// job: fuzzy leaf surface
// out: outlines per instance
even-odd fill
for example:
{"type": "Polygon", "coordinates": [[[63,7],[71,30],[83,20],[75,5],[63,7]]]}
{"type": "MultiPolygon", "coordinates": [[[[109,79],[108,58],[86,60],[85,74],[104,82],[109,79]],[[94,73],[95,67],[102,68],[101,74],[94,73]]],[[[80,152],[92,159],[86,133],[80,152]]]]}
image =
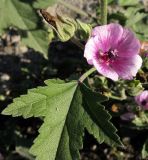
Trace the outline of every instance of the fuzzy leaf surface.
{"type": "Polygon", "coordinates": [[[22,43],[37,51],[38,51],[44,54],[46,58],[48,47],[48,35],[47,31],[43,31],[46,29],[38,29],[38,24],[41,23],[40,20],[39,16],[37,14],[36,10],[34,10],[31,4],[31,2],[24,2],[20,0],[0,0],[0,35],[2,35],[5,29],[6,29],[11,26],[14,27],[15,27],[19,30],[22,37],[22,43]]]}
{"type": "Polygon", "coordinates": [[[3,29],[5,29],[10,26],[18,27],[19,28],[23,30],[34,29],[37,27],[38,18],[35,11],[32,8],[30,3],[25,3],[19,0],[0,0],[0,25],[0,33],[2,33],[3,29]]]}
{"type": "Polygon", "coordinates": [[[7,107],[3,112],[3,114],[17,116],[22,116],[26,118],[33,116],[35,117],[44,116],[44,121],[42,125],[39,130],[39,136],[35,139],[34,144],[31,148],[30,152],[35,155],[37,160],[66,160],[64,159],[72,160],[76,159],[79,160],[80,158],[79,150],[83,148],[83,137],[86,129],[97,139],[99,143],[105,142],[110,145],[117,146],[121,145],[119,138],[116,133],[116,130],[112,123],[109,121],[111,117],[104,107],[100,103],[107,100],[107,98],[99,93],[93,92],[83,84],[78,85],[78,81],[74,81],[66,83],[60,80],[47,80],[45,82],[46,86],[33,89],[29,90],[27,95],[24,95],[18,98],[14,99],[14,102],[7,107]]]}
{"type": "Polygon", "coordinates": [[[22,43],[28,46],[29,47],[34,49],[34,50],[39,52],[43,54],[45,58],[49,57],[47,56],[48,54],[49,40],[48,36],[49,38],[48,32],[44,29],[36,29],[31,31],[27,30],[29,31],[26,31],[27,36],[26,34],[26,36],[22,36],[22,43]]]}
{"type": "Polygon", "coordinates": [[[59,39],[64,42],[69,40],[73,37],[75,36],[80,39],[85,40],[83,39],[87,40],[89,37],[91,33],[92,28],[91,25],[84,23],[78,20],[73,19],[66,16],[60,15],[56,10],[54,14],[51,14],[49,10],[48,13],[45,9],[41,9],[41,11],[40,11],[42,15],[45,20],[49,25],[55,32],[59,39]]]}
{"type": "Polygon", "coordinates": [[[117,130],[116,129],[110,121],[111,117],[111,115],[106,111],[104,106],[100,104],[102,103],[100,102],[106,101],[107,99],[106,97],[98,93],[94,92],[93,93],[90,89],[83,85],[82,87],[83,97],[83,105],[86,112],[85,117],[85,126],[89,133],[91,133],[98,141],[100,143],[104,142],[112,146],[122,146],[122,144],[120,141],[120,139],[116,133],[117,130]]]}

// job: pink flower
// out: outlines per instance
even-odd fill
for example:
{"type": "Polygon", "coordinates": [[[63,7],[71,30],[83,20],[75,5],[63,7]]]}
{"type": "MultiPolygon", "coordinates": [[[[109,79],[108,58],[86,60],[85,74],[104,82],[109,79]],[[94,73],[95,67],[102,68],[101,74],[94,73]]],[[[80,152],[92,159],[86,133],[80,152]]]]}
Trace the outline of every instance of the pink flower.
{"type": "Polygon", "coordinates": [[[142,93],[135,97],[136,102],[142,107],[142,108],[147,110],[148,108],[148,90],[143,91],[142,93]]]}
{"type": "Polygon", "coordinates": [[[106,77],[107,77],[115,81],[119,78],[126,79],[132,79],[136,74],[138,70],[141,66],[142,64],[142,60],[140,56],[138,54],[140,50],[140,44],[139,40],[135,37],[134,33],[127,29],[122,28],[122,26],[118,24],[112,24],[114,23],[106,25],[95,27],[92,31],[92,33],[91,37],[88,41],[85,46],[84,56],[87,60],[89,64],[94,65],[98,72],[106,77]]]}

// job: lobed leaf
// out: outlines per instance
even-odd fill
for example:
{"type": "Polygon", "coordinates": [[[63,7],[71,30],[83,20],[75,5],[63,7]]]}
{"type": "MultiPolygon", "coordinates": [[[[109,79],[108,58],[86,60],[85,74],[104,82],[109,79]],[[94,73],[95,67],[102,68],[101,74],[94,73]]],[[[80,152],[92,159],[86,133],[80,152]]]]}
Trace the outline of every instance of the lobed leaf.
{"type": "Polygon", "coordinates": [[[37,155],[37,160],[41,160],[39,159],[46,160],[57,160],[62,159],[60,160],[70,159],[68,160],[76,159],[80,159],[79,151],[82,147],[83,130],[84,128],[82,122],[81,124],[81,119],[83,115],[81,104],[81,94],[79,90],[78,90],[73,86],[68,92],[64,92],[58,100],[56,98],[56,105],[52,105],[48,112],[50,116],[46,116],[44,123],[40,129],[40,131],[39,129],[40,134],[34,142],[34,144],[31,149],[31,152],[35,155],[37,155]]]}
{"type": "Polygon", "coordinates": [[[3,114],[17,116],[21,115],[26,118],[33,116],[37,117],[41,116],[45,117],[44,122],[39,131],[39,136],[35,139],[34,144],[31,148],[31,153],[36,156],[36,160],[64,160],[66,159],[71,160],[76,159],[80,159],[79,149],[82,149],[84,132],[85,128],[99,141],[99,143],[105,142],[113,146],[122,145],[116,133],[115,134],[116,130],[112,123],[109,121],[111,117],[104,107],[100,103],[105,101],[108,99],[99,93],[93,92],[83,84],[78,85],[78,81],[74,81],[66,83],[60,80],[47,80],[45,82],[46,86],[33,89],[29,90],[27,95],[24,95],[18,98],[14,99],[14,102],[7,107],[3,112],[3,114]]]}
{"type": "Polygon", "coordinates": [[[107,110],[106,111],[104,106],[99,103],[107,100],[107,98],[99,93],[93,92],[88,88],[86,86],[82,86],[82,91],[84,96],[83,99],[83,104],[86,111],[86,114],[84,120],[86,121],[84,122],[87,130],[88,130],[89,133],[93,134],[93,135],[99,142],[100,143],[105,142],[110,145],[113,146],[122,146],[122,144],[120,141],[120,139],[116,133],[117,130],[116,129],[110,121],[111,117],[107,110]]]}
{"type": "Polygon", "coordinates": [[[33,89],[31,89],[29,90],[27,95],[23,95],[18,98],[16,98],[14,99],[12,104],[8,105],[8,107],[4,110],[3,110],[2,114],[8,115],[12,115],[14,117],[19,116],[23,116],[24,118],[28,118],[33,116],[36,117],[45,116],[47,112],[47,98],[52,101],[52,98],[56,95],[61,94],[66,90],[64,89],[68,89],[69,85],[65,86],[64,84],[62,85],[63,82],[61,80],[57,80],[55,84],[55,81],[53,80],[49,80],[51,81],[46,81],[44,82],[48,85],[44,87],[40,87],[33,89]],[[57,83],[62,84],[58,86],[57,87],[57,83]],[[56,87],[56,91],[55,89],[56,87]]]}

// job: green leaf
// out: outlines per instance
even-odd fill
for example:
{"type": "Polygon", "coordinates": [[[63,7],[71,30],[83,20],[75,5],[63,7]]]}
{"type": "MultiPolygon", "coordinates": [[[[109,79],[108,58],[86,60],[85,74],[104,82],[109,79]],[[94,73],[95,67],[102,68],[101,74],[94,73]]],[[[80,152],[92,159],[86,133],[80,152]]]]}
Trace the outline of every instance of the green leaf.
{"type": "Polygon", "coordinates": [[[58,0],[36,0],[33,5],[35,8],[40,8],[38,9],[45,8],[46,8],[50,6],[51,5],[56,4],[54,3],[58,2],[58,0]]]}
{"type": "Polygon", "coordinates": [[[35,10],[32,8],[31,3],[27,2],[23,2],[20,0],[1,0],[0,11],[0,35],[4,32],[4,29],[6,29],[11,26],[18,28],[21,32],[20,33],[22,37],[22,43],[42,53],[46,56],[48,52],[48,32],[41,29],[36,29],[38,28],[38,24],[40,21],[40,19],[35,10]]]}
{"type": "Polygon", "coordinates": [[[144,159],[148,158],[148,139],[147,139],[144,144],[142,150],[142,158],[144,159]]]}
{"type": "Polygon", "coordinates": [[[142,21],[140,21],[137,23],[132,25],[132,29],[135,31],[138,38],[144,41],[148,41],[148,31],[147,24],[142,23],[142,21]]]}
{"type": "MultiPolygon", "coordinates": [[[[56,21],[56,27],[58,28],[54,28],[54,30],[57,34],[60,40],[63,41],[67,41],[73,37],[75,33],[77,26],[77,24],[75,20],[68,17],[64,17],[57,15],[58,16],[58,20],[60,21],[56,21]]],[[[53,25],[52,27],[54,27],[53,25]]]]}
{"type": "Polygon", "coordinates": [[[91,25],[87,24],[84,23],[78,20],[75,20],[71,18],[67,17],[63,17],[58,15],[59,21],[56,22],[56,28],[53,26],[52,26],[54,30],[57,34],[60,40],[63,41],[67,41],[73,37],[75,36],[80,39],[83,39],[84,40],[89,38],[91,31],[91,25]]]}
{"type": "Polygon", "coordinates": [[[119,0],[118,2],[120,6],[133,6],[139,4],[139,0],[119,0]]]}
{"type": "Polygon", "coordinates": [[[143,24],[143,22],[140,22],[148,15],[145,13],[140,11],[144,9],[142,5],[140,5],[136,7],[129,7],[125,10],[123,12],[127,19],[126,24],[126,26],[131,27],[135,26],[136,24],[137,26],[137,23],[143,24]]]}
{"type": "Polygon", "coordinates": [[[145,13],[141,13],[137,12],[134,16],[131,16],[129,17],[133,19],[128,19],[126,22],[126,26],[131,26],[135,24],[140,21],[148,15],[145,13]]]}
{"type": "Polygon", "coordinates": [[[87,40],[89,37],[91,33],[92,28],[91,25],[84,23],[78,20],[76,20],[77,26],[77,30],[75,31],[76,33],[76,37],[82,40],[87,40]]]}
{"type": "MultiPolygon", "coordinates": [[[[47,112],[48,116],[45,117],[44,123],[40,129],[40,131],[39,129],[40,134],[36,140],[34,145],[31,150],[32,154],[38,155],[37,158],[38,159],[46,160],[51,159],[62,159],[60,160],[71,159],[75,157],[76,157],[75,160],[79,158],[78,150],[82,145],[82,135],[80,135],[84,132],[80,131],[83,129],[79,123],[79,114],[81,117],[81,111],[80,113],[76,112],[79,110],[79,106],[80,104],[75,100],[73,103],[73,97],[77,98],[79,98],[78,95],[75,97],[76,88],[77,86],[77,82],[71,82],[73,83],[62,84],[58,84],[56,88],[61,88],[61,93],[50,99],[48,98],[47,102],[49,106],[48,107],[47,112]],[[60,87],[62,86],[64,87],[63,89],[60,87]],[[81,130],[77,130],[78,127],[81,130]],[[41,151],[41,148],[45,148],[43,149],[41,151]]],[[[48,80],[46,84],[50,85],[49,81],[48,80]]]]}
{"type": "Polygon", "coordinates": [[[148,112],[146,111],[141,111],[139,115],[136,115],[134,120],[132,122],[135,126],[136,124],[136,127],[140,129],[140,128],[143,129],[147,129],[148,127],[148,112]]]}
{"type": "Polygon", "coordinates": [[[100,94],[95,92],[93,92],[88,88],[85,86],[82,87],[84,97],[83,104],[85,109],[87,113],[84,118],[85,122],[84,122],[87,129],[89,133],[93,134],[95,138],[99,141],[99,143],[105,142],[110,145],[113,146],[118,146],[123,144],[120,142],[120,138],[117,136],[116,131],[117,131],[116,129],[111,122],[108,121],[112,118],[111,117],[110,114],[106,111],[104,106],[99,103],[107,100],[107,98],[100,94]]]}
{"type": "Polygon", "coordinates": [[[48,32],[43,30],[44,29],[35,29],[37,30],[27,31],[26,34],[28,35],[24,36],[22,34],[22,43],[26,45],[31,48],[35,49],[35,50],[40,52],[44,54],[43,55],[47,58],[48,52],[49,40],[48,36],[48,32]]]}
{"type": "Polygon", "coordinates": [[[81,99],[79,99],[79,95],[81,98],[81,94],[79,90],[76,90],[75,86],[73,86],[69,91],[62,93],[61,92],[61,97],[57,97],[54,101],[57,101],[57,106],[53,105],[53,106],[48,112],[49,116],[45,118],[44,123],[40,129],[40,131],[39,129],[40,134],[36,140],[34,145],[31,149],[31,152],[36,155],[38,155],[38,160],[42,159],[43,160],[48,160],[48,159],[52,160],[57,159],[57,160],[62,159],[60,160],[71,159],[78,159],[80,158],[79,153],[79,149],[82,148],[83,126],[81,119],[83,115],[81,104],[81,99]],[[46,149],[45,149],[41,151],[41,148],[45,148],[46,145],[46,149]],[[58,99],[59,101],[56,100],[58,99]]]}
{"type": "Polygon", "coordinates": [[[35,88],[36,89],[31,89],[29,90],[27,95],[22,95],[18,98],[16,98],[14,99],[12,104],[8,105],[8,107],[1,113],[7,115],[11,115],[15,117],[18,116],[23,116],[24,118],[28,118],[33,116],[36,117],[45,116],[47,112],[47,100],[46,91],[48,94],[48,90],[49,92],[48,98],[51,99],[52,99],[54,95],[62,94],[62,92],[66,91],[63,89],[67,89],[71,84],[68,83],[67,85],[56,85],[64,82],[60,80],[56,81],[52,80],[44,82],[49,85],[48,86],[35,88]],[[54,89],[57,88],[56,90],[54,89]]]}
{"type": "Polygon", "coordinates": [[[31,4],[27,3],[23,3],[22,1],[18,0],[1,0],[0,11],[0,29],[0,33],[1,35],[2,31],[10,26],[13,26],[19,28],[23,30],[35,29],[37,27],[38,19],[36,12],[35,12],[31,6],[31,4]]]}
{"type": "Polygon", "coordinates": [[[54,14],[56,15],[51,15],[50,13],[43,9],[42,8],[41,13],[42,15],[49,24],[51,28],[55,31],[58,37],[61,41],[67,41],[73,37],[76,36],[78,36],[76,37],[85,40],[83,39],[88,39],[90,35],[91,31],[91,25],[87,24],[84,23],[78,20],[75,20],[71,18],[64,16],[60,15],[57,13],[54,14]]]}
{"type": "Polygon", "coordinates": [[[34,89],[29,90],[28,94],[24,95],[19,98],[14,99],[14,103],[8,106],[3,112],[4,114],[16,116],[21,115],[25,118],[32,116],[38,117],[41,116],[45,117],[44,122],[39,131],[39,136],[35,139],[34,144],[31,149],[31,153],[35,155],[37,160],[64,160],[66,159],[71,160],[75,159],[80,160],[79,150],[82,149],[84,132],[85,128],[92,134],[93,134],[100,143],[105,142],[111,145],[116,146],[121,145],[119,138],[116,134],[116,129],[109,120],[111,118],[109,114],[100,103],[108,99],[106,97],[98,93],[93,92],[83,84],[79,84],[76,80],[65,84],[62,80],[47,80],[45,82],[47,86],[41,87],[34,89]]]}
{"type": "Polygon", "coordinates": [[[142,86],[141,82],[138,80],[134,80],[130,81],[127,81],[126,84],[128,86],[125,86],[127,93],[131,96],[137,96],[140,92],[144,90],[144,88],[142,86]]]}

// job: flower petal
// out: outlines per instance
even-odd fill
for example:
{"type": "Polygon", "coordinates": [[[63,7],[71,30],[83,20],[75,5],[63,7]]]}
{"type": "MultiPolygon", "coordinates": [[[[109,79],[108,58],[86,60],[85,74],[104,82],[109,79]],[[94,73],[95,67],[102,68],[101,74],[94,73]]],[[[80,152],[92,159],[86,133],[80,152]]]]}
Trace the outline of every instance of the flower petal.
{"type": "Polygon", "coordinates": [[[140,44],[139,40],[135,37],[134,33],[128,29],[124,29],[122,37],[117,46],[118,53],[120,57],[130,57],[139,53],[140,51],[140,44]]]}
{"type": "Polygon", "coordinates": [[[135,100],[142,108],[147,110],[148,108],[148,90],[146,90],[144,91],[137,96],[136,95],[135,100]],[[143,101],[145,101],[145,104],[143,104],[143,101]]]}
{"type": "Polygon", "coordinates": [[[94,63],[92,61],[95,56],[96,58],[96,55],[98,51],[96,44],[94,41],[94,38],[93,37],[89,39],[85,46],[84,55],[84,56],[87,60],[88,63],[92,65],[94,63]]]}
{"type": "Polygon", "coordinates": [[[142,64],[142,60],[138,53],[140,49],[140,44],[133,33],[129,30],[127,29],[123,29],[121,25],[112,23],[112,24],[95,27],[92,31],[92,36],[88,41],[85,47],[84,57],[86,58],[89,64],[93,64],[95,66],[99,73],[113,80],[118,80],[118,77],[125,79],[132,79],[136,74],[140,68],[142,64]]]}
{"type": "Polygon", "coordinates": [[[119,80],[118,79],[118,74],[112,69],[107,65],[104,63],[99,63],[99,61],[95,60],[93,60],[93,63],[98,72],[106,77],[107,77],[115,81],[119,80]]]}
{"type": "Polygon", "coordinates": [[[117,58],[114,62],[112,62],[111,66],[113,70],[115,70],[119,76],[120,77],[124,79],[133,79],[133,76],[137,76],[136,75],[142,64],[142,59],[139,55],[135,55],[135,56],[129,58],[127,57],[123,57],[125,58],[121,57],[117,58]]]}
{"type": "Polygon", "coordinates": [[[140,100],[142,101],[145,100],[143,99],[148,100],[148,91],[146,90],[142,92],[140,96],[140,100]]]}
{"type": "Polygon", "coordinates": [[[116,49],[116,48],[118,41],[120,41],[121,38],[123,34],[123,29],[121,25],[117,24],[114,24],[112,23],[108,25],[99,26],[94,28],[92,32],[92,36],[97,36],[98,38],[98,40],[102,45],[103,46],[102,49],[103,52],[107,52],[108,50],[112,48],[112,49],[116,49]]]}

